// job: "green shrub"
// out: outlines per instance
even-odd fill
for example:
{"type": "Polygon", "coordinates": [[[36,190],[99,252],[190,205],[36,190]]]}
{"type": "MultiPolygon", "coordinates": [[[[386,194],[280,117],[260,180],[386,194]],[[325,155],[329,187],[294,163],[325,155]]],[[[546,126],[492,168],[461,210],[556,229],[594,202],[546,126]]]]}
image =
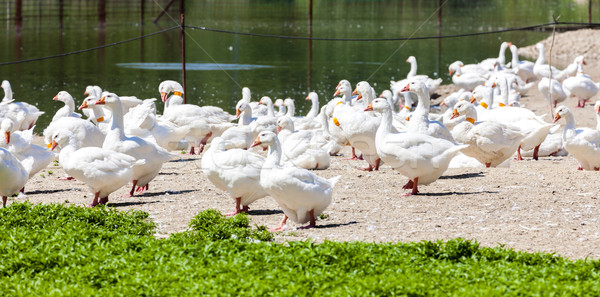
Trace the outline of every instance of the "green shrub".
{"type": "Polygon", "coordinates": [[[3,296],[56,296],[71,295],[94,296],[196,296],[200,295],[259,296],[352,296],[425,295],[486,296],[535,295],[600,295],[599,274],[600,262],[596,260],[571,261],[554,255],[540,253],[530,254],[502,248],[484,248],[476,242],[459,239],[447,241],[408,243],[323,242],[319,244],[309,241],[274,243],[271,234],[263,228],[249,228],[248,216],[242,215],[227,219],[215,210],[204,210],[191,221],[189,230],[161,240],[153,238],[154,224],[148,221],[148,214],[136,211],[122,212],[107,208],[87,208],[13,203],[10,207],[0,210],[0,291],[3,296]]]}

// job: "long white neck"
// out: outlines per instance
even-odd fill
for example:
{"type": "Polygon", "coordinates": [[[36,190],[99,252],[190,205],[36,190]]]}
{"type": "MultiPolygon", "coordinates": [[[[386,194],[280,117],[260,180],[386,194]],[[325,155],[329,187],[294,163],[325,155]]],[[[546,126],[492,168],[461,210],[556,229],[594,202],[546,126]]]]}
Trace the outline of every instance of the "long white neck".
{"type": "Polygon", "coordinates": [[[313,118],[317,116],[319,112],[319,104],[318,97],[316,98],[312,98],[311,96],[311,108],[309,112],[307,113],[306,117],[313,117],[313,118]]]}
{"type": "Polygon", "coordinates": [[[499,52],[498,59],[499,64],[504,65],[506,61],[505,58],[505,53],[507,46],[507,44],[503,42],[501,45],[499,52]]]}
{"type": "Polygon", "coordinates": [[[274,168],[281,167],[280,162],[280,161],[282,154],[281,145],[279,139],[275,138],[275,143],[269,146],[268,148],[268,152],[267,157],[263,165],[263,168],[274,168]]]}
{"type": "Polygon", "coordinates": [[[279,110],[279,114],[284,114],[284,116],[287,112],[286,106],[282,104],[283,105],[280,105],[278,106],[279,110]]]}
{"type": "Polygon", "coordinates": [[[541,45],[538,49],[538,57],[535,64],[541,65],[545,63],[544,51],[544,47],[542,46],[541,45]]]}
{"type": "Polygon", "coordinates": [[[68,110],[69,114],[68,116],[70,116],[74,113],[75,109],[75,107],[74,100],[72,98],[68,98],[64,103],[68,110]]]}
{"type": "Polygon", "coordinates": [[[122,140],[126,138],[125,136],[124,129],[124,121],[121,103],[119,101],[117,106],[116,104],[114,109],[109,107],[109,108],[112,112],[111,127],[110,133],[105,137],[108,139],[110,134],[110,137],[118,137],[118,140],[122,140]]]}
{"type": "Polygon", "coordinates": [[[483,96],[481,101],[480,104],[481,105],[486,109],[490,109],[492,108],[493,100],[493,92],[494,92],[493,88],[489,87],[486,87],[486,91],[484,93],[483,91],[483,96]]]}
{"type": "Polygon", "coordinates": [[[518,69],[518,67],[520,63],[520,61],[518,57],[518,49],[515,47],[517,46],[511,46],[510,48],[512,56],[511,65],[512,69],[518,69]]]}
{"type": "Polygon", "coordinates": [[[386,108],[386,109],[382,111],[381,121],[379,126],[376,132],[376,142],[377,140],[378,139],[384,140],[387,138],[388,134],[393,133],[393,116],[391,108],[386,108]]]}
{"type": "Polygon", "coordinates": [[[344,103],[350,106],[352,106],[352,94],[351,90],[347,89],[342,93],[342,99],[344,103]]]}
{"type": "Polygon", "coordinates": [[[508,106],[509,90],[507,81],[504,79],[502,79],[501,78],[499,88],[500,86],[501,99],[501,103],[505,105],[503,106],[508,106]]]}
{"type": "Polygon", "coordinates": [[[247,104],[247,106],[242,112],[240,115],[240,117],[239,122],[238,120],[239,125],[244,126],[249,125],[252,121],[252,113],[251,109],[247,104]]]}
{"type": "Polygon", "coordinates": [[[576,128],[574,118],[572,113],[570,112],[569,112],[562,117],[565,119],[566,124],[563,131],[563,141],[566,141],[567,137],[567,133],[568,133],[575,130],[576,128]]]}
{"type": "Polygon", "coordinates": [[[274,109],[272,101],[268,100],[270,101],[266,101],[267,111],[267,115],[270,117],[275,117],[274,109]]]}
{"type": "Polygon", "coordinates": [[[78,149],[77,142],[75,138],[74,137],[70,137],[67,145],[61,148],[61,150],[59,154],[59,161],[61,164],[61,166],[65,167],[64,163],[70,161],[70,160],[69,156],[78,149]]]}
{"type": "Polygon", "coordinates": [[[8,85],[4,87],[4,89],[5,95],[3,101],[12,100],[13,98],[13,93],[11,88],[10,85],[8,85]]]}
{"type": "Polygon", "coordinates": [[[409,73],[407,74],[407,78],[414,77],[417,73],[417,64],[416,60],[411,60],[410,63],[411,65],[409,73]]]}
{"type": "Polygon", "coordinates": [[[295,105],[292,103],[291,103],[286,106],[287,107],[287,111],[285,115],[291,118],[293,118],[295,115],[295,105]]]}
{"type": "Polygon", "coordinates": [[[374,100],[373,95],[373,94],[370,88],[369,89],[362,93],[361,94],[364,99],[365,104],[367,105],[371,103],[374,100]]]}

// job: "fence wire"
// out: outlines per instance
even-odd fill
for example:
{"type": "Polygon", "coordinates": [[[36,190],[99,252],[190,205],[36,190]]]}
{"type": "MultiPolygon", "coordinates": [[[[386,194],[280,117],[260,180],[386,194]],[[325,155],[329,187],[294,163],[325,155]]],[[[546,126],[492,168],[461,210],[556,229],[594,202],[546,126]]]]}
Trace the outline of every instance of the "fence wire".
{"type": "MultiPolygon", "coordinates": [[[[396,41],[419,40],[455,38],[494,34],[516,31],[533,30],[556,25],[559,26],[579,26],[582,28],[595,28],[600,27],[600,23],[557,22],[529,26],[509,28],[482,32],[478,32],[459,34],[434,36],[412,37],[378,38],[335,38],[315,37],[293,36],[265,34],[258,33],[242,32],[219,29],[197,26],[192,26],[186,25],[185,28],[189,28],[195,30],[201,30],[211,32],[267,38],[292,39],[301,40],[330,41],[343,41],[362,42],[385,41],[396,41]]],[[[176,29],[180,29],[182,26],[174,26],[162,30],[128,39],[107,44],[90,48],[64,53],[42,57],[20,60],[16,61],[0,62],[0,66],[32,62],[61,57],[93,51],[123,44],[149,37],[170,31],[176,29]]]]}

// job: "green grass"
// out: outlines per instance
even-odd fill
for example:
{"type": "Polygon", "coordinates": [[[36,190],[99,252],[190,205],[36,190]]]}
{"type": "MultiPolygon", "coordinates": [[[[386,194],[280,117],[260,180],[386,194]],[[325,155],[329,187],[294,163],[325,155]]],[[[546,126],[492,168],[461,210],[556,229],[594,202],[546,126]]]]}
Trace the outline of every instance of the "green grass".
{"type": "Polygon", "coordinates": [[[215,210],[203,211],[190,222],[190,230],[161,240],[153,238],[155,227],[143,212],[121,212],[108,208],[87,208],[13,203],[10,207],[0,210],[0,291],[3,296],[188,296],[211,295],[248,296],[357,296],[420,295],[491,296],[522,295],[600,295],[599,260],[572,261],[553,255],[540,253],[530,254],[499,248],[484,248],[473,242],[459,239],[446,242],[427,242],[400,244],[346,243],[326,242],[318,244],[308,241],[280,244],[272,242],[272,235],[262,227],[251,228],[247,217],[242,214],[228,220],[215,210]]]}

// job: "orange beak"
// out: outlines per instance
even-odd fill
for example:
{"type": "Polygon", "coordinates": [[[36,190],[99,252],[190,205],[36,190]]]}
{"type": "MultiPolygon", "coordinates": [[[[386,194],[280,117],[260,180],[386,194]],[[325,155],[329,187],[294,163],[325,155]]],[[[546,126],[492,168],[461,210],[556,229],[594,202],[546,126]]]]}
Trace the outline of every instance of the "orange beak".
{"type": "Polygon", "coordinates": [[[496,87],[496,83],[495,82],[492,84],[492,88],[495,88],[496,87]]]}
{"type": "Polygon", "coordinates": [[[308,96],[304,99],[306,100],[310,100],[309,96],[308,96]]]}
{"type": "Polygon", "coordinates": [[[511,42],[507,42],[507,44],[509,47],[513,45],[511,42]]]}
{"type": "Polygon", "coordinates": [[[85,96],[89,96],[89,94],[86,90],[83,94],[85,96]]]}
{"type": "Polygon", "coordinates": [[[278,125],[277,128],[277,132],[279,133],[282,129],[282,127],[278,125]]]}
{"type": "Polygon", "coordinates": [[[333,96],[334,96],[334,97],[339,95],[340,93],[339,87],[337,90],[336,88],[336,91],[333,96]]]}
{"type": "Polygon", "coordinates": [[[80,110],[86,108],[88,108],[87,101],[83,101],[83,102],[79,108],[78,109],[80,110]]]}
{"type": "Polygon", "coordinates": [[[558,114],[555,114],[554,118],[553,123],[556,123],[560,118],[561,120],[561,116],[557,113],[558,114]]]}
{"type": "Polygon", "coordinates": [[[454,71],[451,69],[449,70],[449,74],[451,77],[454,71]]]}
{"type": "Polygon", "coordinates": [[[477,101],[476,100],[476,99],[473,95],[470,101],[471,105],[472,104],[477,101]]]}
{"type": "Polygon", "coordinates": [[[459,116],[459,114],[457,110],[458,109],[454,109],[450,119],[453,119],[459,116]]]}
{"type": "Polygon", "coordinates": [[[161,99],[163,102],[163,103],[167,101],[168,93],[164,92],[160,92],[161,98],[161,99]]]}
{"type": "Polygon", "coordinates": [[[51,144],[50,143],[49,147],[52,152],[58,144],[57,143],[57,142],[53,140],[51,144]]]}
{"type": "Polygon", "coordinates": [[[352,94],[353,95],[358,95],[358,93],[357,89],[355,89],[352,94]]]}
{"type": "Polygon", "coordinates": [[[410,91],[410,84],[408,84],[400,91],[403,92],[410,91]]]}
{"type": "Polygon", "coordinates": [[[582,60],[582,64],[585,65],[586,65],[588,64],[584,61],[586,60],[582,60]]]}
{"type": "Polygon", "coordinates": [[[440,104],[440,106],[447,106],[445,102],[443,100],[440,104]]]}
{"type": "Polygon", "coordinates": [[[361,93],[360,95],[359,93],[358,96],[357,95],[356,100],[360,100],[362,97],[361,93]]]}
{"type": "Polygon", "coordinates": [[[11,132],[5,132],[5,136],[6,144],[9,144],[10,142],[10,136],[11,132]]]}
{"type": "Polygon", "coordinates": [[[95,104],[98,105],[104,105],[105,103],[105,98],[104,96],[98,100],[95,104]]]}
{"type": "Polygon", "coordinates": [[[253,147],[254,147],[262,144],[260,140],[259,141],[259,137],[257,137],[254,141],[252,145],[250,146],[253,147]]]}
{"type": "Polygon", "coordinates": [[[373,111],[373,107],[372,103],[368,105],[364,110],[365,111],[373,111]]]}
{"type": "Polygon", "coordinates": [[[55,101],[58,100],[58,93],[57,95],[53,97],[54,102],[55,101]]]}
{"type": "Polygon", "coordinates": [[[406,62],[408,63],[409,61],[407,58],[406,62]]]}
{"type": "Polygon", "coordinates": [[[599,113],[600,113],[600,105],[596,106],[596,112],[599,113]]]}
{"type": "Polygon", "coordinates": [[[236,118],[239,118],[241,114],[241,110],[237,109],[236,110],[236,118]]]}

